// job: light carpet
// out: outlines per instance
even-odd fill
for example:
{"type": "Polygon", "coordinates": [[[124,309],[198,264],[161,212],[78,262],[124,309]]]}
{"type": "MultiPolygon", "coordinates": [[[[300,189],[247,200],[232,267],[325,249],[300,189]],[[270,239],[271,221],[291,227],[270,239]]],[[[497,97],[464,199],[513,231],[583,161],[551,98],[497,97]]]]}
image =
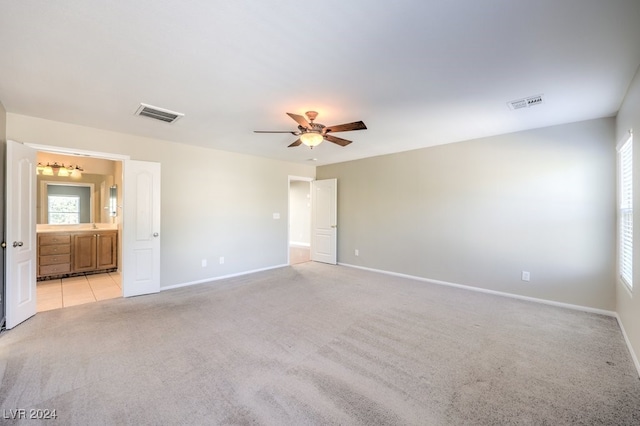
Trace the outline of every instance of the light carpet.
{"type": "Polygon", "coordinates": [[[56,410],[57,419],[51,423],[70,425],[219,424],[307,425],[311,424],[374,425],[489,425],[512,424],[559,425],[565,424],[640,425],[640,382],[615,318],[347,268],[310,262],[298,265],[135,298],[113,300],[41,313],[0,337],[0,423],[20,424],[25,421],[8,418],[17,409],[56,410]]]}

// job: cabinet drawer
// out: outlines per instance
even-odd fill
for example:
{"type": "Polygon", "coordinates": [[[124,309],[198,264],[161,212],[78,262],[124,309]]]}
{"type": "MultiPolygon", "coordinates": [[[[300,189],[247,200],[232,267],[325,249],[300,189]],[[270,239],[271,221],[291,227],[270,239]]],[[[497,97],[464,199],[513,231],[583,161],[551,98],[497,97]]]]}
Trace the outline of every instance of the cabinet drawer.
{"type": "Polygon", "coordinates": [[[71,238],[69,234],[65,234],[61,235],[58,234],[54,235],[39,235],[39,245],[65,244],[70,244],[71,238]]]}
{"type": "Polygon", "coordinates": [[[71,256],[68,254],[64,254],[60,255],[40,256],[39,259],[39,264],[42,266],[48,265],[63,264],[69,264],[71,261],[71,256]]]}
{"type": "Polygon", "coordinates": [[[69,273],[71,269],[70,266],[70,262],[65,264],[60,264],[41,266],[39,268],[39,275],[43,276],[44,275],[52,275],[56,274],[69,273]]]}
{"type": "Polygon", "coordinates": [[[39,247],[39,252],[40,256],[45,256],[59,254],[69,254],[71,248],[70,244],[61,244],[57,245],[47,245],[39,247]]]}

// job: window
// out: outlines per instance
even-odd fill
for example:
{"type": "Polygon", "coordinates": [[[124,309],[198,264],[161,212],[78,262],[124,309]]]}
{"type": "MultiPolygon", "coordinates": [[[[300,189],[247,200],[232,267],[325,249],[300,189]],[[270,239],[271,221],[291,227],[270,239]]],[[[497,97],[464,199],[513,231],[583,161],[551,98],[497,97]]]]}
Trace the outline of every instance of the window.
{"type": "Polygon", "coordinates": [[[80,224],[80,196],[50,195],[48,198],[48,224],[80,224]]]}
{"type": "Polygon", "coordinates": [[[618,212],[619,218],[619,272],[622,280],[631,290],[633,287],[633,197],[632,178],[633,170],[632,145],[633,139],[631,134],[619,149],[619,208],[618,212]]]}

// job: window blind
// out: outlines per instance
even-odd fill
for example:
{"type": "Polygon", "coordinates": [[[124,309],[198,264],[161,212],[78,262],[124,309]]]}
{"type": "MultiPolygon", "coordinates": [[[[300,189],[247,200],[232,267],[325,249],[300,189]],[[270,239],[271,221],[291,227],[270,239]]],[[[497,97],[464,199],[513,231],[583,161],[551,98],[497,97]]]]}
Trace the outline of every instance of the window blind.
{"type": "Polygon", "coordinates": [[[622,145],[619,152],[620,160],[619,164],[620,186],[619,231],[620,252],[619,253],[619,265],[620,275],[623,281],[631,288],[633,287],[633,195],[632,174],[633,170],[632,147],[632,136],[622,145]]]}

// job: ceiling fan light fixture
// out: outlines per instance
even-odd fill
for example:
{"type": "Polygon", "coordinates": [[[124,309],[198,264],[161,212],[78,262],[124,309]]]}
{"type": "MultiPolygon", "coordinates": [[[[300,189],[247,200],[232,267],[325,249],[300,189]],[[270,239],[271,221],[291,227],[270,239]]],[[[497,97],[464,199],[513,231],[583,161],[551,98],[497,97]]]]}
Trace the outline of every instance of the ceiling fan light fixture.
{"type": "Polygon", "coordinates": [[[311,148],[318,145],[323,141],[323,137],[321,134],[314,132],[308,132],[301,135],[300,134],[300,139],[302,143],[310,147],[311,148]]]}

